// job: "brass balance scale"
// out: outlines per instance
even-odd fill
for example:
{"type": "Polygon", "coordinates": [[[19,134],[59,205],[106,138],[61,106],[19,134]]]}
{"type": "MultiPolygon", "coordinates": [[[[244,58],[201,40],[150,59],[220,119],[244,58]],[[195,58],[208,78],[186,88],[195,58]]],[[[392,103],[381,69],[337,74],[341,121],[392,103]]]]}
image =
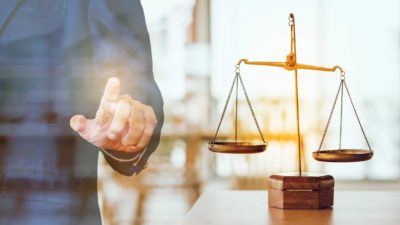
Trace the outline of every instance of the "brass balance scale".
{"type": "Polygon", "coordinates": [[[344,70],[339,66],[335,66],[331,68],[301,64],[297,63],[296,52],[296,44],[295,23],[294,14],[289,14],[289,25],[291,29],[291,50],[286,58],[286,62],[278,62],[250,61],[246,59],[240,59],[235,67],[235,74],[213,141],[208,144],[209,150],[218,153],[249,154],[262,152],[266,150],[267,144],[262,133],[240,73],[240,67],[241,63],[252,65],[280,67],[290,71],[294,71],[296,110],[297,143],[298,153],[298,173],[292,174],[275,174],[270,176],[269,181],[268,201],[270,207],[285,209],[318,209],[331,207],[333,205],[334,187],[334,178],[329,175],[302,173],[299,109],[298,84],[298,69],[325,71],[334,72],[339,70],[340,78],[340,83],[318,150],[313,153],[313,158],[319,161],[330,162],[357,162],[369,160],[373,157],[373,152],[367,138],[362,126],[346,83],[344,70]],[[344,89],[348,96],[353,109],[368,147],[368,149],[342,149],[343,96],[344,98],[344,89]],[[238,93],[239,83],[242,89],[262,142],[244,142],[238,141],[237,129],[238,93]],[[234,89],[236,94],[235,105],[235,141],[217,141],[217,136],[234,89]],[[340,97],[340,124],[339,147],[338,149],[323,150],[322,148],[339,95],[340,97]]]}

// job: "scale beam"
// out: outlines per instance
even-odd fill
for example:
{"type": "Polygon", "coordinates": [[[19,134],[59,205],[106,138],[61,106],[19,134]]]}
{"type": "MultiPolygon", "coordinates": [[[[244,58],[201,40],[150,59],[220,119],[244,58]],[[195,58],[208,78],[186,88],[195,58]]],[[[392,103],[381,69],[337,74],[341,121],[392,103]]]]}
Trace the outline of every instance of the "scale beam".
{"type": "Polygon", "coordinates": [[[287,56],[286,58],[286,62],[279,62],[257,61],[250,61],[247,59],[240,59],[236,65],[238,67],[243,62],[244,64],[255,65],[265,66],[280,67],[290,71],[301,69],[310,70],[324,71],[333,72],[339,69],[341,77],[342,75],[343,77],[345,73],[344,71],[341,67],[337,65],[333,67],[329,68],[329,67],[316,66],[312,65],[300,64],[297,63],[296,48],[295,22],[294,15],[291,13],[289,16],[289,25],[291,29],[291,33],[290,46],[291,44],[290,52],[287,56]]]}
{"type": "Polygon", "coordinates": [[[340,74],[340,75],[344,75],[345,73],[343,69],[339,66],[338,65],[331,67],[313,66],[315,65],[300,64],[294,63],[294,65],[292,60],[290,60],[291,56],[292,55],[288,55],[288,61],[284,62],[278,62],[258,61],[250,61],[247,59],[240,59],[236,65],[240,66],[241,63],[252,65],[266,66],[277,67],[283,68],[289,71],[300,69],[309,70],[323,71],[330,72],[334,72],[338,70],[339,70],[340,74]]]}

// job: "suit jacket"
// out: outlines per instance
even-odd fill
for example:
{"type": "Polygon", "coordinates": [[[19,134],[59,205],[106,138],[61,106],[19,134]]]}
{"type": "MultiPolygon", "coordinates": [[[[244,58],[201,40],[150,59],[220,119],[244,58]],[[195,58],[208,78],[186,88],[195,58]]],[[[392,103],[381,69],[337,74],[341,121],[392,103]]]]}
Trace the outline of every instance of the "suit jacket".
{"type": "MultiPolygon", "coordinates": [[[[132,175],[141,171],[158,145],[161,127],[163,122],[163,101],[153,76],[150,44],[142,7],[139,0],[1,0],[0,5],[0,182],[1,187],[0,206],[0,224],[99,224],[99,216],[96,189],[98,149],[82,139],[69,128],[69,119],[73,114],[80,113],[90,117],[94,117],[106,80],[111,76],[120,77],[122,89],[121,93],[128,94],[145,104],[152,106],[156,113],[158,124],[147,150],[138,165],[134,166],[130,163],[120,163],[105,155],[106,159],[113,169],[124,175],[132,175]]],[[[117,153],[119,157],[131,157],[131,154],[117,153]]]]}

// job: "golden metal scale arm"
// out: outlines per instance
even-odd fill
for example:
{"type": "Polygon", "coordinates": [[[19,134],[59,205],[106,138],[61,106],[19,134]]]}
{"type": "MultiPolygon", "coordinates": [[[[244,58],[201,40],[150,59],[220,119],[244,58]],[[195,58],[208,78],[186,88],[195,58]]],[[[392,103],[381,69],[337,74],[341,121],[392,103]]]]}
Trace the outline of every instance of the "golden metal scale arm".
{"type": "Polygon", "coordinates": [[[340,75],[344,75],[345,72],[344,71],[341,67],[337,65],[333,67],[329,68],[325,67],[311,65],[301,64],[296,64],[296,69],[300,69],[313,70],[323,71],[334,72],[337,70],[341,71],[340,72],[340,75]]]}
{"type": "Polygon", "coordinates": [[[280,67],[285,68],[285,63],[283,62],[274,62],[258,61],[250,61],[247,59],[240,59],[236,65],[240,65],[243,61],[244,64],[254,65],[267,66],[280,67]]]}
{"type": "Polygon", "coordinates": [[[326,67],[318,66],[303,64],[298,64],[295,62],[293,62],[291,55],[288,55],[287,60],[286,62],[278,62],[258,61],[250,61],[247,59],[240,59],[236,65],[238,65],[238,66],[242,63],[250,65],[268,66],[275,67],[280,67],[285,69],[289,71],[300,69],[321,71],[334,72],[339,69],[340,75],[344,75],[344,71],[341,67],[337,65],[332,67],[326,67]]]}

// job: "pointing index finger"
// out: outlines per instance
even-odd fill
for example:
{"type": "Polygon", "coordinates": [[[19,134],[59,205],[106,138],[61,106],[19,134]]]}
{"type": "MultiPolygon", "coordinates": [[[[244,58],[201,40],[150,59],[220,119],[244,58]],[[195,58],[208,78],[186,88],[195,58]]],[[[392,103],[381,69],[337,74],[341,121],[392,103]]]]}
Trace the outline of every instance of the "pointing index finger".
{"type": "Polygon", "coordinates": [[[96,114],[96,120],[98,121],[105,117],[103,116],[108,113],[112,113],[113,112],[119,97],[120,89],[120,83],[119,79],[115,77],[110,77],[112,78],[109,78],[105,86],[104,92],[100,102],[100,105],[98,110],[96,114]]]}
{"type": "Polygon", "coordinates": [[[118,99],[120,91],[120,83],[119,79],[115,77],[112,77],[108,79],[108,80],[105,87],[104,92],[102,99],[104,99],[108,101],[116,102],[118,99]]]}

